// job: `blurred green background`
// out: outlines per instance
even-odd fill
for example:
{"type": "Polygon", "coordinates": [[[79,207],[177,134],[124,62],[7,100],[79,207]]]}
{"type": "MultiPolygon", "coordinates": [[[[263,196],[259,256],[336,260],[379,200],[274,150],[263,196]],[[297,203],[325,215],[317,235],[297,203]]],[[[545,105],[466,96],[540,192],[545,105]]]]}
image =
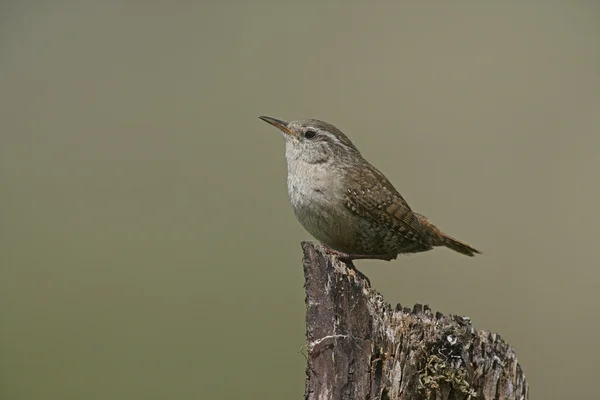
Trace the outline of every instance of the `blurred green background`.
{"type": "Polygon", "coordinates": [[[579,1],[497,2],[327,2],[7,1],[0,6],[0,393],[2,400],[63,399],[166,399],[302,398],[304,386],[304,299],[300,241],[310,237],[295,220],[287,199],[283,140],[276,130],[256,118],[265,114],[283,119],[320,118],[338,125],[373,163],[389,177],[413,206],[449,233],[476,245],[485,255],[470,259],[443,249],[392,261],[361,261],[356,263],[389,302],[410,305],[421,301],[442,312],[469,315],[477,328],[496,331],[515,348],[531,386],[532,399],[582,398],[597,392],[600,265],[597,249],[600,156],[600,3],[579,1]]]}

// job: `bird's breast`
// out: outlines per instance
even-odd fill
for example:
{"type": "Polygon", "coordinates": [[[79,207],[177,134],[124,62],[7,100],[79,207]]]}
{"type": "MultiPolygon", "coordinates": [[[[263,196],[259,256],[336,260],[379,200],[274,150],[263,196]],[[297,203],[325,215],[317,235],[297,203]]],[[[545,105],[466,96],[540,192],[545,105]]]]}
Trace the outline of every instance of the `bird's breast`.
{"type": "Polygon", "coordinates": [[[292,172],[288,174],[288,193],[290,201],[295,208],[300,207],[317,207],[325,205],[332,200],[334,195],[332,187],[328,185],[322,178],[315,175],[311,176],[308,172],[299,174],[292,172]]]}
{"type": "Polygon", "coordinates": [[[294,207],[310,206],[326,206],[335,200],[336,192],[339,185],[335,176],[333,176],[325,165],[317,165],[305,163],[296,163],[288,165],[288,194],[291,202],[294,207]]]}
{"type": "Polygon", "coordinates": [[[339,244],[348,242],[353,234],[353,224],[350,220],[353,216],[344,206],[341,201],[343,197],[339,175],[332,174],[330,170],[326,170],[310,165],[301,166],[303,169],[292,168],[288,169],[288,193],[296,218],[309,233],[321,242],[333,247],[339,248],[339,244]]]}

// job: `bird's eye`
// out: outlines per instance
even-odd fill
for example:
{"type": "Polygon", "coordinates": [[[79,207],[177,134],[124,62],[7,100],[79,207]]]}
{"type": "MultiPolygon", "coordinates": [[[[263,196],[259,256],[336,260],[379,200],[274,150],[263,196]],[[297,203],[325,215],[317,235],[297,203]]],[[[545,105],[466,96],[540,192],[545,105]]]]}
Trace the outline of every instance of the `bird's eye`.
{"type": "Polygon", "coordinates": [[[317,134],[316,132],[312,130],[309,130],[305,132],[305,138],[309,139],[313,139],[317,134]]]}

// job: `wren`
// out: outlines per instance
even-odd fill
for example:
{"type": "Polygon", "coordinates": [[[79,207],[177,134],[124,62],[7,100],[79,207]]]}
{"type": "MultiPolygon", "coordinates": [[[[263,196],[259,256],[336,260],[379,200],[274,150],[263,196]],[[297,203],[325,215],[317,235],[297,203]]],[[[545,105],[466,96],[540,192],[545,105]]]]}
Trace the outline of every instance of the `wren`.
{"type": "Polygon", "coordinates": [[[276,127],[283,132],[288,173],[287,174],[288,194],[296,218],[311,235],[327,247],[328,252],[345,261],[360,259],[377,259],[389,261],[400,255],[429,251],[435,247],[444,246],[467,256],[482,254],[477,249],[442,232],[424,216],[413,211],[406,201],[385,176],[365,159],[347,136],[336,127],[324,121],[310,119],[287,122],[263,115],[260,119],[276,127]]]}

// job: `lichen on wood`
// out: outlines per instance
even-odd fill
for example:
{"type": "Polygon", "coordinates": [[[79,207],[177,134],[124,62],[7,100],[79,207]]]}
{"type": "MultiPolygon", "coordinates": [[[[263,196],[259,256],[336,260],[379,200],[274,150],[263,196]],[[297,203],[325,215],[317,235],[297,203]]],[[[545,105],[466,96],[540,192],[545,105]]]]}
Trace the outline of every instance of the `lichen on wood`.
{"type": "Polygon", "coordinates": [[[528,386],[513,349],[495,333],[475,330],[468,317],[435,313],[426,305],[415,305],[412,309],[399,306],[392,308],[371,286],[367,278],[350,263],[345,263],[326,253],[321,245],[303,241],[306,300],[307,374],[305,396],[306,400],[345,399],[399,400],[418,399],[489,399],[524,400],[528,398],[528,386]]]}

